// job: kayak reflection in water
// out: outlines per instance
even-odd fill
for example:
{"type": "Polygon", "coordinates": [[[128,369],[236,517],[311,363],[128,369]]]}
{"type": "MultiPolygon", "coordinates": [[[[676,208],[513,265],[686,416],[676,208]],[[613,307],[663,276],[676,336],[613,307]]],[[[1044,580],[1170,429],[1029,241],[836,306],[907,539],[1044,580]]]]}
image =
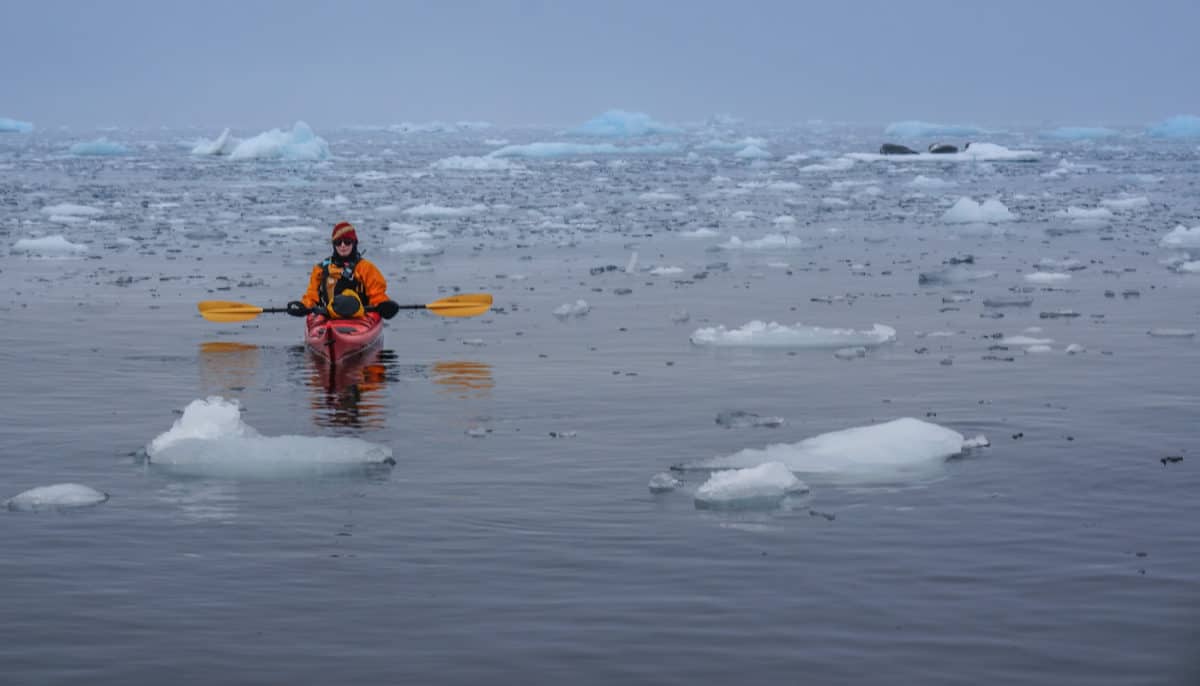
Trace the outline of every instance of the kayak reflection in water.
{"type": "Polygon", "coordinates": [[[316,355],[307,355],[309,367],[308,385],[312,393],[310,404],[315,414],[315,421],[319,426],[379,429],[384,427],[387,413],[382,392],[387,382],[398,380],[395,352],[376,348],[336,366],[316,355]]]}
{"type": "Polygon", "coordinates": [[[431,376],[432,380],[446,391],[457,393],[462,398],[487,396],[494,386],[491,366],[485,363],[468,361],[447,361],[434,363],[431,376]]]}
{"type": "Polygon", "coordinates": [[[211,341],[200,344],[200,362],[202,389],[206,394],[226,395],[230,397],[237,397],[240,392],[253,385],[259,361],[259,347],[254,345],[230,341],[211,341]]]}
{"type": "Polygon", "coordinates": [[[287,313],[294,316],[306,316],[318,310],[333,318],[380,318],[391,319],[399,311],[399,306],[388,297],[386,280],[376,265],[361,256],[355,227],[348,222],[340,222],[334,226],[331,237],[333,254],[316,265],[311,272],[308,288],[301,299],[287,303],[287,313]]]}

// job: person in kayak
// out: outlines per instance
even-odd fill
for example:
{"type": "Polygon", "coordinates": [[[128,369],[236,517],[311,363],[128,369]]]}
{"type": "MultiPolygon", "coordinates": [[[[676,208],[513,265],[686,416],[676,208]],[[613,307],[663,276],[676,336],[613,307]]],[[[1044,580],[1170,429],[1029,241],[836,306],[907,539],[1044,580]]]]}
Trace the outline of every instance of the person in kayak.
{"type": "Polygon", "coordinates": [[[287,303],[287,313],[294,316],[305,316],[317,310],[333,318],[351,318],[372,316],[390,319],[398,312],[400,306],[388,297],[386,280],[376,266],[360,255],[355,227],[348,222],[340,222],[333,227],[332,238],[333,254],[313,267],[307,291],[301,299],[287,303]]]}

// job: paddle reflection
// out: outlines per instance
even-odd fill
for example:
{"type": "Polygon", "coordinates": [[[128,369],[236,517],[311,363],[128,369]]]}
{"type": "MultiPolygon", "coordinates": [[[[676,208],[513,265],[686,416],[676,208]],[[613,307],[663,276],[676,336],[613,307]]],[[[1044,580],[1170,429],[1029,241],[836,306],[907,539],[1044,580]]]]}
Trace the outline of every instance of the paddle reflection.
{"type": "Polygon", "coordinates": [[[431,370],[431,377],[434,383],[439,385],[444,391],[455,393],[464,398],[473,397],[483,397],[488,395],[494,386],[491,366],[485,363],[469,361],[447,361],[434,363],[431,370]]]}
{"type": "Polygon", "coordinates": [[[203,389],[206,394],[214,394],[235,396],[252,385],[259,362],[259,347],[250,344],[228,341],[212,341],[200,344],[200,370],[203,389]]]}

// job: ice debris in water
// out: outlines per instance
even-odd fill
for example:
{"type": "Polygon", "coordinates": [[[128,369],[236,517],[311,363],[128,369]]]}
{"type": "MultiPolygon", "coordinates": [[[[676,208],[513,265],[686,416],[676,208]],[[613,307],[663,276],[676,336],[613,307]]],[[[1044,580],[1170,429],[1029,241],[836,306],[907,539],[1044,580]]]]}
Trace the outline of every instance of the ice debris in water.
{"type": "Polygon", "coordinates": [[[287,435],[270,437],[264,436],[241,420],[239,401],[212,396],[192,401],[170,429],[153,439],[145,449],[151,465],[168,472],[181,475],[238,478],[283,478],[361,472],[367,467],[394,464],[389,447],[354,438],[287,435]]]}
{"type": "Polygon", "coordinates": [[[787,495],[809,492],[809,488],[790,471],[787,466],[779,462],[767,462],[753,467],[714,472],[707,481],[698,488],[695,494],[695,507],[702,509],[770,509],[778,506],[787,495]]]}
{"type": "Polygon", "coordinates": [[[859,346],[852,347],[840,348],[834,351],[835,358],[843,360],[850,360],[865,357],[868,351],[865,347],[859,346]]]}
{"type": "Polygon", "coordinates": [[[1032,283],[1045,284],[1065,281],[1071,278],[1070,274],[1058,272],[1047,272],[1037,271],[1024,275],[1024,279],[1028,282],[1032,283]]]}
{"type": "Polygon", "coordinates": [[[661,472],[652,476],[649,481],[648,485],[650,493],[664,493],[673,491],[683,484],[682,482],[671,474],[665,472],[661,472]]]}
{"type": "Polygon", "coordinates": [[[578,299],[575,303],[568,303],[561,305],[553,310],[553,315],[559,318],[578,317],[584,316],[589,312],[591,308],[588,302],[582,299],[578,299]]]}
{"type": "Polygon", "coordinates": [[[918,277],[918,285],[936,285],[964,283],[994,278],[998,275],[996,271],[986,270],[980,270],[959,266],[952,266],[941,270],[929,272],[921,272],[918,277]]]}
{"type": "Polygon", "coordinates": [[[822,476],[830,479],[861,482],[893,479],[938,468],[948,458],[963,453],[965,440],[963,435],[948,428],[913,418],[901,418],[889,422],[825,433],[791,444],[773,444],[761,449],[748,448],[727,456],[717,457],[683,465],[682,469],[713,469],[750,467],[770,462],[779,462],[793,472],[822,476]]]}
{"type": "Polygon", "coordinates": [[[1196,336],[1196,330],[1177,328],[1154,328],[1147,332],[1151,337],[1172,338],[1191,338],[1196,336]]]}
{"type": "Polygon", "coordinates": [[[13,245],[11,252],[45,256],[68,256],[88,252],[88,246],[81,244],[71,243],[63,235],[59,234],[40,238],[19,239],[13,245]]]}
{"type": "Polygon", "coordinates": [[[1086,352],[1086,348],[1080,344],[1071,344],[1066,347],[1065,352],[1068,354],[1073,355],[1082,353],[1086,352]]]}
{"type": "Polygon", "coordinates": [[[973,438],[965,440],[963,444],[963,449],[966,450],[977,448],[990,446],[990,441],[982,433],[973,438]]]}
{"type": "Polygon", "coordinates": [[[1189,228],[1179,225],[1163,237],[1160,242],[1161,247],[1189,249],[1200,249],[1200,225],[1189,229],[1189,228]]]}
{"type": "Polygon", "coordinates": [[[876,347],[896,339],[896,329],[878,323],[870,330],[839,329],[808,326],[798,323],[793,326],[782,325],[775,322],[766,323],[754,320],[737,329],[727,329],[723,326],[700,328],[691,335],[692,344],[719,347],[825,348],[840,348],[850,346],[876,347]]]}
{"type": "Polygon", "coordinates": [[[4,502],[5,507],[12,511],[37,511],[76,508],[94,506],[105,502],[109,499],[109,495],[85,485],[74,483],[61,483],[48,486],[37,487],[20,493],[4,502]]]}
{"type": "Polygon", "coordinates": [[[992,308],[1015,307],[1025,307],[1030,306],[1033,302],[1033,298],[1028,296],[996,296],[998,297],[986,298],[983,301],[983,306],[992,308]]]}
{"type": "Polygon", "coordinates": [[[785,421],[782,417],[764,417],[754,413],[738,410],[719,412],[714,420],[718,425],[728,429],[752,428],[757,427],[777,428],[784,425],[785,421]]]}
{"type": "Polygon", "coordinates": [[[11,133],[29,133],[33,131],[34,125],[30,122],[22,121],[0,116],[0,132],[11,133]]]}
{"type": "Polygon", "coordinates": [[[946,211],[943,215],[943,220],[948,223],[988,223],[1013,221],[1019,218],[997,199],[989,199],[979,204],[969,197],[960,197],[953,207],[946,211]]]}

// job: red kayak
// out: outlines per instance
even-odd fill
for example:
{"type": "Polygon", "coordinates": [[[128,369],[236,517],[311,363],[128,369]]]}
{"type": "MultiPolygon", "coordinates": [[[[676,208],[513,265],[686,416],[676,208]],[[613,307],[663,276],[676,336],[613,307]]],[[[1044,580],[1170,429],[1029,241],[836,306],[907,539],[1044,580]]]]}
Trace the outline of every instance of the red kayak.
{"type": "Polygon", "coordinates": [[[381,341],[383,329],[382,319],[377,313],[371,312],[361,318],[339,319],[330,319],[320,314],[309,314],[306,319],[306,343],[309,349],[334,364],[373,348],[381,341]]]}

